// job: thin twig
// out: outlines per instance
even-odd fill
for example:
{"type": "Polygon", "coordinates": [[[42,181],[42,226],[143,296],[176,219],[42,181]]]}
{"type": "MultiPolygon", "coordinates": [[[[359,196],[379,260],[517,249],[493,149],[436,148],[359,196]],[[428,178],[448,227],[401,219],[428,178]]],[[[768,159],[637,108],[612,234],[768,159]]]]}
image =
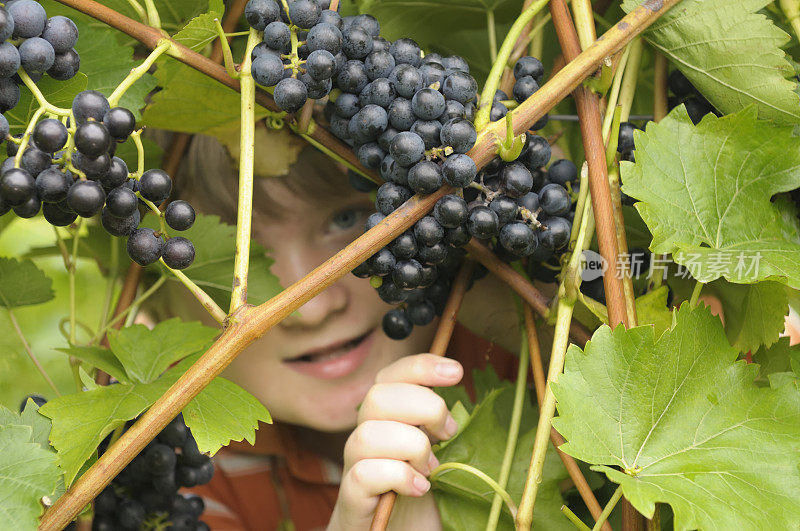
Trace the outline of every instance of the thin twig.
{"type": "MultiPolygon", "coordinates": [[[[237,312],[238,316],[203,356],[188,369],[175,384],[162,395],[118,441],[113,445],[46,511],[41,520],[40,531],[55,531],[67,525],[151,440],[247,346],[398,236],[431,210],[438,199],[456,190],[448,185],[425,197],[415,196],[377,225],[309,274],[268,301],[256,307],[244,306],[237,312]]],[[[679,0],[664,0],[661,9],[639,6],[612,28],[580,57],[566,66],[546,84],[515,110],[515,135],[525,131],[597,67],[603,58],[615,52],[640,33],[679,0]]],[[[489,126],[469,154],[480,169],[494,157],[494,127],[489,126]]],[[[84,6],[91,0],[60,0],[65,3],[84,6]]]]}
{"type": "MultiPolygon", "coordinates": [[[[453,282],[450,293],[441,317],[429,352],[439,356],[444,356],[457,321],[457,316],[470,282],[475,266],[475,261],[465,260],[453,282]]],[[[393,491],[389,491],[380,496],[370,528],[371,531],[385,531],[398,494],[393,491]]]]}

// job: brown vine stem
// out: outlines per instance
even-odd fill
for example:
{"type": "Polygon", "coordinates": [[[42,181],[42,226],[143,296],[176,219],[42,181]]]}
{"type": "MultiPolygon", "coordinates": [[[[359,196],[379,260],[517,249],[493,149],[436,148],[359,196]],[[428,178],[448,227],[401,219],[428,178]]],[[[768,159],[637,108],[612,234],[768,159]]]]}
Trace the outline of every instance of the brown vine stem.
{"type": "MultiPolygon", "coordinates": [[[[96,19],[118,30],[135,39],[150,49],[154,49],[162,39],[166,38],[162,31],[143,24],[93,0],[57,0],[61,3],[96,19]]],[[[169,38],[172,45],[166,54],[193,68],[237,92],[241,91],[240,81],[228,76],[224,66],[169,38]]],[[[358,168],[368,175],[375,175],[373,171],[364,167],[350,148],[322,127],[317,127],[308,135],[358,168]]],[[[256,103],[268,109],[276,112],[280,111],[269,93],[257,88],[255,98],[256,103]]]]}
{"type": "MultiPolygon", "coordinates": [[[[458,314],[465,295],[469,287],[470,281],[475,268],[475,262],[467,258],[462,265],[454,281],[430,348],[430,353],[440,356],[445,356],[456,323],[458,314]]],[[[388,524],[397,495],[393,490],[381,495],[371,524],[370,531],[384,531],[388,524]]]]}
{"type": "MultiPolygon", "coordinates": [[[[141,416],[137,422],[45,512],[40,524],[41,531],[57,531],[67,525],[152,439],[248,345],[300,307],[350,271],[411,226],[431,209],[439,198],[456,190],[445,186],[433,194],[413,197],[371,230],[360,237],[309,274],[268,301],[256,307],[246,305],[237,310],[237,317],[203,356],[141,416]]],[[[636,8],[579,57],[566,66],[544,86],[510,114],[514,114],[515,135],[523,132],[554,106],[596,68],[605,57],[616,52],[679,0],[663,0],[663,7],[655,8],[648,2],[636,8]]],[[[505,122],[499,121],[486,128],[469,154],[480,168],[494,158],[495,138],[505,138],[505,122]]],[[[86,3],[91,0],[62,0],[69,5],[86,3]]]]}
{"type": "MultiPolygon", "coordinates": [[[[567,441],[551,426],[550,438],[582,499],[586,505],[595,521],[599,519],[602,512],[602,508],[574,458],[562,452],[559,447],[567,441]]],[[[546,380],[533,312],[529,305],[523,304],[523,311],[524,322],[527,334],[537,402],[541,404],[544,399],[546,380]]],[[[612,531],[611,525],[605,521],[601,527],[602,531],[612,531]]]]}
{"type": "MultiPolygon", "coordinates": [[[[499,259],[494,252],[474,238],[465,247],[471,256],[508,285],[513,290],[542,317],[548,317],[550,300],[539,291],[525,278],[516,271],[508,264],[499,259]]],[[[584,345],[591,337],[590,331],[577,322],[573,322],[570,326],[570,334],[579,345],[584,345]]]]}
{"type": "MultiPolygon", "coordinates": [[[[614,214],[614,204],[620,201],[617,193],[617,201],[613,201],[609,183],[602,128],[599,97],[584,87],[580,87],[574,93],[580,118],[584,148],[589,166],[590,190],[600,253],[609,266],[603,277],[607,303],[609,323],[612,328],[621,323],[626,328],[633,324],[629,318],[629,307],[635,320],[635,305],[626,298],[622,278],[618,273],[617,258],[619,254],[618,238],[625,239],[625,227],[617,225],[614,214]]],[[[572,61],[581,54],[580,40],[564,0],[552,0],[550,4],[551,13],[562,50],[567,60],[572,61]]],[[[624,531],[637,531],[644,528],[644,519],[625,499],[622,506],[624,531]]],[[[664,13],[671,6],[669,1],[646,0],[640,7],[664,13]]],[[[564,368],[551,366],[548,375],[550,379],[556,377],[564,368]]],[[[583,24],[593,24],[592,17],[583,24]]]]}

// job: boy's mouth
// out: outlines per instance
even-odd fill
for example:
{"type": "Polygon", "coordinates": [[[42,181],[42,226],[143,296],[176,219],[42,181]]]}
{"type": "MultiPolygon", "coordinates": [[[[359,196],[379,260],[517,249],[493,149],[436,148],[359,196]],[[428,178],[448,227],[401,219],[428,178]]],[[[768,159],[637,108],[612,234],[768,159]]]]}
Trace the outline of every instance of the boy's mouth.
{"type": "Polygon", "coordinates": [[[337,342],[321,348],[308,351],[298,356],[282,360],[294,369],[309,376],[325,379],[331,379],[343,377],[355,371],[367,357],[375,330],[370,331],[353,339],[337,342]]]}

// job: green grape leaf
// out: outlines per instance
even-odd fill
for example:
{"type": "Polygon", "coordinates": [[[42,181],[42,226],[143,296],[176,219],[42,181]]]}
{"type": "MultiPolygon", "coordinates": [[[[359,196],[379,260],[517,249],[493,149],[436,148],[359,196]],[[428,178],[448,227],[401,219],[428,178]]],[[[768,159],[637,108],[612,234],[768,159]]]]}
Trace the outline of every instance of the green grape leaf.
{"type": "Polygon", "coordinates": [[[107,373],[121,383],[132,383],[125,371],[125,369],[120,361],[111,350],[99,347],[77,346],[76,347],[58,348],[56,350],[81,360],[107,373]]]}
{"type": "MultiPolygon", "coordinates": [[[[502,462],[513,404],[514,388],[509,382],[504,382],[489,392],[473,409],[467,421],[462,420],[466,413],[466,407],[458,402],[454,411],[462,419],[458,434],[435,450],[440,463],[455,462],[469,464],[497,480],[502,462]]],[[[486,523],[494,493],[484,482],[473,475],[460,470],[447,470],[434,478],[432,483],[444,528],[455,530],[482,528],[486,523]]],[[[534,528],[568,531],[573,528],[560,512],[560,507],[564,504],[558,484],[568,476],[552,445],[548,450],[543,471],[543,479],[537,498],[533,519],[534,528]]],[[[522,423],[509,479],[507,490],[513,500],[521,499],[536,430],[537,415],[533,406],[526,402],[522,414],[522,423]]],[[[497,529],[514,530],[513,519],[504,506],[497,529]]]]}
{"type": "Polygon", "coordinates": [[[51,444],[57,450],[60,464],[64,471],[66,485],[71,484],[83,465],[96,449],[99,444],[107,435],[127,421],[136,417],[164,393],[177,378],[178,374],[173,372],[149,384],[117,384],[55,398],[39,408],[39,412],[52,420],[52,429],[50,435],[51,444]]]}
{"type": "Polygon", "coordinates": [[[648,123],[647,132],[636,132],[636,163],[622,163],[623,191],[640,201],[636,206],[653,234],[651,249],[654,253],[668,253],[696,279],[706,283],[721,277],[733,283],[751,283],[767,279],[777,280],[795,288],[800,287],[800,244],[784,239],[785,228],[780,212],[770,201],[771,196],[800,187],[800,138],[792,136],[792,129],[757,120],[753,106],[737,114],[718,118],[708,114],[696,128],[681,105],[659,124],[648,123]]]}
{"type": "Polygon", "coordinates": [[[43,507],[40,501],[42,497],[52,495],[56,490],[61,472],[58,467],[56,455],[52,452],[42,448],[40,444],[32,441],[33,429],[25,424],[0,426],[0,501],[0,517],[5,528],[19,530],[35,530],[38,526],[38,519],[42,512],[43,507]]]}
{"type": "MultiPolygon", "coordinates": [[[[71,107],[72,101],[75,96],[87,87],[87,76],[80,72],[71,79],[66,81],[58,81],[48,76],[43,77],[36,85],[50,103],[59,107],[71,107]]],[[[11,134],[18,134],[23,133],[34,112],[39,108],[38,102],[24,85],[20,85],[20,101],[15,107],[3,114],[8,120],[11,134]]]]}
{"type": "Polygon", "coordinates": [[[774,281],[765,281],[749,285],[732,284],[723,280],[718,280],[708,285],[706,289],[720,300],[723,306],[725,321],[725,330],[730,344],[740,352],[757,351],[761,345],[769,346],[776,342],[785,325],[785,317],[788,312],[788,299],[785,286],[774,281]]]}
{"type": "Polygon", "coordinates": [[[781,337],[776,343],[769,347],[762,346],[753,354],[752,358],[753,362],[759,365],[759,374],[756,383],[764,385],[768,385],[770,376],[777,373],[783,373],[796,372],[800,376],[800,345],[790,346],[790,338],[786,337],[781,337]]]}
{"type": "Polygon", "coordinates": [[[265,406],[252,395],[237,385],[222,377],[218,377],[184,408],[183,413],[184,419],[196,440],[199,449],[212,455],[232,440],[247,440],[252,445],[255,441],[255,433],[258,428],[259,421],[271,423],[272,419],[265,406]]]}
{"type": "Polygon", "coordinates": [[[143,325],[135,325],[124,328],[117,332],[109,332],[109,342],[111,350],[124,367],[129,378],[136,383],[149,383],[157,379],[170,365],[190,355],[207,349],[220,332],[218,329],[204,326],[197,322],[183,322],[176,317],[159,323],[151,329],[143,325]]]}
{"type": "Polygon", "coordinates": [[[54,296],[52,289],[52,280],[30,260],[19,261],[13,258],[0,257],[0,307],[12,308],[43,303],[51,300],[54,296]]]}
{"type": "Polygon", "coordinates": [[[215,12],[199,15],[188,22],[184,28],[173,36],[174,40],[198,52],[203,50],[204,48],[218,37],[215,21],[213,20],[221,18],[219,14],[215,12]]]}
{"type": "Polygon", "coordinates": [[[649,324],[653,326],[657,338],[672,326],[673,314],[667,303],[669,295],[669,290],[667,286],[662,286],[656,289],[636,298],[635,303],[638,324],[643,325],[649,324]]]}
{"type": "MultiPolygon", "coordinates": [[[[199,214],[193,226],[181,235],[193,241],[196,251],[195,262],[183,272],[204,290],[223,308],[229,307],[232,288],[235,247],[235,227],[222,222],[219,217],[199,214]]],[[[270,272],[273,260],[265,249],[255,242],[251,240],[250,257],[250,272],[248,278],[248,302],[252,304],[261,304],[282,291],[278,278],[270,272]]],[[[153,219],[145,219],[144,224],[156,228],[157,222],[153,219]]]]}
{"type": "Polygon", "coordinates": [[[728,345],[719,319],[703,306],[692,308],[686,303],[677,312],[675,326],[657,339],[649,327],[598,329],[584,351],[573,345],[568,351],[565,371],[552,386],[558,403],[559,416],[552,424],[568,441],[560,450],[593,465],[622,487],[624,495],[643,515],[652,516],[657,502],[670,504],[675,514],[675,529],[728,529],[761,528],[767,520],[777,529],[791,529],[800,519],[800,470],[796,464],[800,449],[800,392],[788,385],[775,390],[754,385],[758,367],[737,361],[738,352],[728,345]]]}
{"type": "MultiPolygon", "coordinates": [[[[684,0],[654,23],[645,34],[645,38],[658,50],[670,59],[714,106],[725,113],[734,113],[752,104],[757,105],[759,117],[785,124],[800,123],[800,100],[795,92],[796,84],[786,78],[794,77],[794,70],[781,47],[790,41],[790,36],[772,23],[769,19],[758,11],[771,2],[767,0],[684,0]]],[[[625,0],[624,7],[630,12],[641,0],[625,0]]]]}
{"type": "MultiPolygon", "coordinates": [[[[207,76],[169,57],[161,63],[155,75],[162,90],[152,95],[152,101],[143,112],[142,121],[146,126],[188,133],[197,133],[209,135],[222,139],[239,134],[240,109],[240,97],[238,93],[207,76]]],[[[267,116],[267,111],[259,106],[255,107],[255,121],[267,116]]]]}

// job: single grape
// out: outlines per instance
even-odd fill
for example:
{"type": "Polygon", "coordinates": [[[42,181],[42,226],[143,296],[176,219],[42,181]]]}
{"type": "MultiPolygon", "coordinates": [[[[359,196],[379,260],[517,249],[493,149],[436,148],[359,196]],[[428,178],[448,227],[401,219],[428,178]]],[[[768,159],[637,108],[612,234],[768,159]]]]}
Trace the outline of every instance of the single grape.
{"type": "Polygon", "coordinates": [[[0,78],[0,113],[4,113],[14,108],[20,100],[20,90],[18,85],[8,78],[0,78]]]}
{"type": "Polygon", "coordinates": [[[24,203],[13,207],[13,210],[18,217],[27,219],[36,216],[40,211],[42,204],[35,194],[24,203]]]}
{"type": "Polygon", "coordinates": [[[378,21],[374,16],[367,14],[356,15],[353,19],[353,24],[365,30],[369,34],[373,37],[378,37],[380,33],[380,25],[378,21]]]}
{"type": "Polygon", "coordinates": [[[168,267],[178,270],[184,269],[190,266],[193,262],[195,258],[195,249],[191,241],[186,238],[178,236],[170,238],[164,245],[162,254],[164,261],[168,267]]]}
{"type": "Polygon", "coordinates": [[[106,199],[106,210],[112,215],[119,218],[127,218],[133,215],[134,211],[138,210],[138,200],[134,192],[124,186],[120,186],[110,191],[106,199]]]}
{"type": "Polygon", "coordinates": [[[0,7],[0,41],[5,41],[9,39],[12,35],[14,30],[14,19],[11,17],[6,8],[9,4],[9,2],[6,2],[6,7],[0,7]]]}
{"type": "Polygon", "coordinates": [[[47,70],[47,74],[54,79],[61,81],[65,81],[74,77],[78,72],[80,68],[80,55],[73,49],[66,52],[55,54],[55,58],[52,66],[47,70]]]}
{"type": "Polygon", "coordinates": [[[287,48],[289,48],[291,43],[291,32],[288,26],[284,23],[280,21],[275,21],[268,24],[264,30],[263,41],[272,49],[280,51],[288,51],[287,48]]]}
{"type": "Polygon", "coordinates": [[[75,131],[74,140],[76,149],[87,157],[94,158],[106,153],[109,149],[111,145],[111,136],[103,123],[91,121],[79,125],[75,131]]]}
{"type": "Polygon", "coordinates": [[[693,96],[684,101],[684,103],[687,112],[694,125],[697,125],[702,119],[706,115],[713,112],[714,110],[710,103],[704,97],[693,96]]]}
{"type": "Polygon", "coordinates": [[[323,9],[320,18],[320,20],[317,26],[324,23],[330,24],[336,27],[337,29],[342,30],[344,26],[343,20],[341,16],[338,12],[325,9],[323,9]]]}
{"type": "Polygon", "coordinates": [[[533,78],[537,83],[541,83],[544,73],[544,68],[542,62],[537,58],[529,56],[526,56],[521,58],[515,63],[513,71],[515,79],[519,80],[524,77],[529,76],[533,78]]]}
{"type": "Polygon", "coordinates": [[[421,57],[422,53],[419,45],[414,40],[407,38],[401,38],[391,44],[389,51],[393,56],[397,64],[409,64],[412,66],[417,67],[421,62],[421,57]]]}
{"type": "Polygon", "coordinates": [[[539,240],[542,246],[551,251],[557,251],[563,249],[569,242],[571,230],[571,223],[567,220],[561,217],[551,217],[546,220],[545,225],[546,227],[539,236],[539,240]]]}
{"type": "Polygon", "coordinates": [[[477,174],[477,167],[472,159],[466,155],[457,153],[451,155],[446,158],[442,166],[442,171],[445,181],[452,186],[459,188],[464,188],[474,181],[477,174]]]}
{"type": "Polygon", "coordinates": [[[511,197],[520,197],[531,191],[533,184],[533,177],[530,171],[520,162],[512,162],[504,167],[500,175],[500,183],[505,193],[511,197]]]}
{"type": "Polygon", "coordinates": [[[51,44],[47,41],[39,37],[35,37],[24,40],[18,49],[19,51],[21,67],[29,74],[43,74],[54,65],[55,57],[55,53],[51,44]]]}
{"type": "Polygon", "coordinates": [[[634,141],[634,131],[638,128],[630,122],[624,122],[620,124],[619,130],[617,152],[622,153],[629,152],[635,150],[634,141]]]}
{"type": "Polygon", "coordinates": [[[101,221],[104,228],[111,235],[119,237],[125,236],[129,236],[133,231],[137,229],[141,219],[140,214],[138,210],[134,211],[133,215],[127,218],[119,218],[110,214],[106,208],[103,208],[101,217],[101,221]]]}
{"type": "Polygon", "coordinates": [[[402,289],[412,289],[417,287],[422,278],[421,264],[417,260],[411,259],[403,260],[397,262],[392,270],[392,279],[395,284],[402,289]]]}
{"type": "Polygon", "coordinates": [[[492,210],[497,214],[500,224],[503,225],[512,221],[516,217],[519,206],[512,198],[505,196],[498,196],[491,201],[488,206],[492,210]]]}
{"type": "MultiPolygon", "coordinates": [[[[5,78],[13,76],[19,69],[21,65],[20,60],[20,56],[17,47],[9,42],[3,42],[0,45],[0,77],[5,78]]],[[[2,14],[6,11],[0,11],[0,23],[2,23],[2,14]]]]}
{"type": "Polygon", "coordinates": [[[548,179],[552,182],[564,186],[569,182],[573,182],[577,180],[578,176],[578,169],[572,161],[565,159],[561,159],[553,162],[548,171],[548,179]]]}
{"type": "Polygon", "coordinates": [[[440,242],[431,246],[421,246],[418,251],[417,256],[418,260],[426,264],[433,265],[442,265],[448,257],[448,245],[443,242],[440,242]]]}
{"type": "Polygon", "coordinates": [[[439,117],[439,121],[444,125],[451,120],[456,119],[464,119],[466,116],[466,111],[464,105],[454,100],[446,100],[446,105],[445,112],[439,117]]]}
{"type": "Polygon", "coordinates": [[[324,80],[331,79],[335,72],[336,65],[333,54],[326,50],[315,50],[310,53],[306,62],[306,68],[309,75],[316,80],[324,80]]]}
{"type": "Polygon", "coordinates": [[[417,117],[423,120],[437,120],[446,109],[446,102],[444,97],[439,91],[429,88],[424,88],[417,91],[412,98],[412,107],[413,111],[417,117]]]}
{"type": "Polygon", "coordinates": [[[73,48],[77,42],[79,34],[78,29],[74,22],[69,18],[62,16],[55,16],[48,18],[41,36],[51,44],[56,54],[67,52],[73,48]]]}
{"type": "Polygon", "coordinates": [[[409,99],[413,97],[416,92],[424,87],[424,77],[418,69],[409,64],[398,64],[392,71],[389,77],[398,95],[409,99]]]}
{"type": "Polygon", "coordinates": [[[494,102],[491,108],[490,115],[490,121],[494,122],[499,120],[504,117],[508,113],[508,109],[503,103],[499,102],[494,102]]]}
{"type": "Polygon", "coordinates": [[[35,143],[38,148],[48,153],[54,153],[64,147],[67,141],[68,133],[66,126],[56,119],[52,118],[47,118],[37,123],[33,131],[33,138],[35,143]]]}
{"type": "Polygon", "coordinates": [[[535,232],[523,222],[511,222],[502,227],[500,231],[499,238],[500,244],[506,249],[517,256],[526,256],[530,255],[538,244],[537,238],[535,232]]]}
{"type": "Polygon", "coordinates": [[[467,228],[474,237],[481,239],[486,239],[495,235],[499,229],[499,220],[497,214],[492,210],[482,205],[473,207],[470,211],[467,221],[467,228]]]}
{"type": "Polygon", "coordinates": [[[401,132],[390,126],[378,136],[378,142],[382,149],[387,152],[389,151],[390,144],[394,137],[401,132]]]}
{"type": "Polygon", "coordinates": [[[169,196],[172,186],[172,180],[166,172],[160,169],[151,169],[144,172],[139,181],[140,192],[144,198],[156,203],[163,201],[169,196]]]}
{"type": "Polygon", "coordinates": [[[526,136],[526,144],[519,158],[526,166],[529,170],[534,171],[546,166],[551,157],[551,147],[547,139],[541,136],[528,133],[526,136]]]}
{"type": "Polygon", "coordinates": [[[67,203],[72,210],[82,217],[87,218],[91,217],[100,212],[106,199],[106,195],[100,184],[94,181],[86,180],[88,181],[78,181],[69,188],[67,195],[67,203]]]}
{"type": "Polygon", "coordinates": [[[23,154],[21,160],[21,166],[29,172],[34,178],[42,172],[50,167],[52,163],[51,155],[34,147],[29,147],[23,154]]]}
{"type": "Polygon", "coordinates": [[[391,142],[389,152],[392,157],[400,166],[407,167],[413,166],[423,158],[425,149],[424,141],[415,133],[405,131],[397,134],[391,142]]]}
{"type": "Polygon", "coordinates": [[[110,109],[108,101],[102,93],[94,90],[87,90],[80,93],[73,99],[72,108],[73,114],[77,123],[80,124],[84,123],[90,119],[100,122],[110,109]]]}
{"type": "Polygon", "coordinates": [[[466,72],[457,71],[449,74],[444,80],[441,88],[442,92],[447,99],[455,100],[465,105],[477,97],[477,82],[466,72]]]}
{"type": "Polygon", "coordinates": [[[310,29],[318,22],[322,11],[317,4],[310,0],[295,0],[289,4],[289,17],[292,23],[303,29],[310,29]]]}
{"type": "Polygon", "coordinates": [[[162,254],[164,243],[162,239],[156,235],[154,230],[145,227],[136,229],[130,234],[127,244],[127,251],[130,258],[139,265],[146,266],[158,261],[162,254]]]}
{"type": "Polygon", "coordinates": [[[371,81],[379,78],[388,78],[396,64],[394,57],[387,51],[376,51],[374,50],[365,58],[364,63],[366,74],[371,81]]]}
{"type": "Polygon", "coordinates": [[[517,80],[513,87],[513,95],[515,100],[519,103],[523,102],[537,91],[540,89],[539,85],[533,77],[529,76],[525,76],[517,80]]]}
{"type": "Polygon", "coordinates": [[[445,229],[445,236],[444,241],[456,247],[461,247],[470,241],[471,235],[464,224],[456,227],[445,229]]]}
{"type": "Polygon", "coordinates": [[[72,178],[56,167],[52,167],[45,170],[38,175],[35,180],[35,186],[37,195],[43,202],[50,203],[56,203],[65,199],[69,188],[72,184],[72,178]]]}
{"type": "Polygon", "coordinates": [[[410,130],[416,120],[416,116],[414,115],[412,105],[410,99],[399,97],[392,102],[388,108],[388,114],[389,122],[392,127],[400,131],[406,131],[410,130]]]}
{"type": "Polygon", "coordinates": [[[548,216],[562,216],[571,210],[571,200],[569,194],[565,188],[558,184],[553,183],[545,186],[539,191],[539,198],[542,209],[548,216]]]}
{"type": "Polygon", "coordinates": [[[397,96],[391,83],[387,78],[377,78],[369,83],[364,89],[359,96],[359,103],[362,107],[372,103],[387,109],[396,98],[397,96]]]}
{"type": "Polygon", "coordinates": [[[425,86],[431,86],[437,84],[440,86],[445,76],[446,71],[445,71],[444,67],[437,63],[427,63],[419,65],[419,69],[425,79],[425,86]]]}
{"type": "Polygon", "coordinates": [[[292,78],[285,78],[276,85],[273,95],[275,102],[281,109],[287,112],[297,112],[305,103],[308,95],[308,91],[305,85],[299,80],[292,78]]]}
{"type": "Polygon", "coordinates": [[[162,475],[172,471],[177,461],[175,453],[173,449],[167,445],[155,443],[148,446],[144,454],[144,459],[148,472],[153,475],[162,475]]]}
{"type": "Polygon", "coordinates": [[[356,114],[360,110],[359,103],[359,98],[357,95],[348,93],[342,93],[337,98],[334,104],[334,112],[339,116],[346,118],[350,118],[356,114]]]}
{"type": "Polygon", "coordinates": [[[697,94],[697,90],[688,79],[681,71],[676,69],[671,72],[668,77],[668,87],[674,95],[682,98],[697,94]]]}
{"type": "Polygon", "coordinates": [[[422,138],[426,150],[432,149],[440,145],[440,139],[442,124],[437,120],[417,120],[411,127],[410,131],[418,135],[422,138]]]}
{"type": "Polygon", "coordinates": [[[284,78],[284,64],[279,56],[271,54],[263,54],[255,59],[252,63],[251,69],[252,75],[256,83],[263,86],[270,87],[275,85],[284,78]]]}
{"type": "Polygon", "coordinates": [[[47,16],[45,9],[39,3],[32,0],[18,0],[12,3],[6,3],[8,14],[13,18],[13,31],[12,36],[15,38],[35,38],[42,34],[46,24],[47,16]]]}
{"type": "Polygon", "coordinates": [[[386,155],[381,162],[379,172],[383,180],[404,186],[408,186],[408,175],[409,169],[399,165],[391,155],[386,155]]]}
{"type": "Polygon", "coordinates": [[[329,51],[334,56],[340,52],[342,48],[342,41],[343,37],[339,28],[332,24],[324,22],[321,22],[310,29],[306,38],[306,43],[310,52],[321,50],[329,51]]]}
{"type": "Polygon", "coordinates": [[[519,206],[528,210],[532,213],[536,213],[540,209],[539,195],[535,192],[530,192],[518,198],[517,198],[516,202],[519,206]]]}
{"type": "Polygon", "coordinates": [[[432,216],[423,216],[415,225],[413,229],[416,240],[422,245],[431,246],[440,242],[444,238],[445,230],[432,216]]]}
{"type": "Polygon", "coordinates": [[[2,174],[0,178],[0,196],[6,204],[15,207],[26,203],[35,193],[35,183],[34,178],[27,170],[20,168],[12,168],[2,174]]]}
{"type": "Polygon", "coordinates": [[[382,248],[369,259],[369,266],[373,274],[379,276],[386,276],[392,272],[397,262],[396,258],[392,252],[387,248],[382,248]]]}
{"type": "Polygon", "coordinates": [[[400,340],[407,338],[411,333],[413,326],[405,311],[401,309],[393,309],[386,313],[382,322],[382,327],[387,336],[391,338],[391,339],[400,340]]]}
{"type": "Polygon", "coordinates": [[[442,185],[442,173],[439,165],[431,161],[423,160],[411,167],[408,173],[408,185],[415,193],[424,194],[430,194],[437,190],[442,185]]]}
{"type": "Polygon", "coordinates": [[[374,44],[372,36],[362,28],[358,26],[352,26],[342,31],[342,50],[349,59],[363,59],[372,52],[374,44]]]}
{"type": "Polygon", "coordinates": [[[441,128],[440,139],[442,145],[451,146],[455,153],[467,153],[474,145],[477,139],[477,134],[473,124],[465,119],[455,118],[445,123],[441,128]]]}
{"type": "Polygon", "coordinates": [[[384,215],[388,215],[395,210],[412,196],[411,191],[403,186],[392,183],[385,183],[378,188],[376,195],[376,210],[384,215]]]}
{"type": "Polygon", "coordinates": [[[352,138],[360,143],[368,142],[376,139],[388,126],[388,118],[387,111],[378,105],[368,104],[359,111],[351,120],[348,126],[348,131],[352,138]]]}
{"type": "Polygon", "coordinates": [[[374,170],[378,169],[385,155],[384,151],[378,146],[377,142],[369,142],[360,146],[357,151],[357,157],[360,163],[367,168],[374,170]]]}
{"type": "Polygon", "coordinates": [[[433,214],[436,220],[445,228],[456,228],[467,220],[468,211],[466,202],[461,198],[453,194],[449,194],[441,198],[434,207],[433,214]]]}
{"type": "Polygon", "coordinates": [[[196,216],[194,208],[187,201],[181,200],[171,201],[164,212],[165,220],[169,227],[175,230],[182,231],[188,230],[194,224],[196,216]]]}
{"type": "Polygon", "coordinates": [[[367,84],[368,80],[364,64],[363,62],[356,60],[348,60],[338,71],[336,78],[336,86],[343,91],[355,94],[360,93],[367,84]]]}
{"type": "Polygon", "coordinates": [[[390,250],[398,260],[405,260],[413,258],[418,253],[418,245],[412,231],[407,231],[396,238],[390,245],[390,250]]]}
{"type": "Polygon", "coordinates": [[[279,19],[280,11],[278,4],[273,0],[249,0],[245,7],[245,18],[250,26],[259,31],[263,31],[268,24],[279,19]]]}
{"type": "Polygon", "coordinates": [[[118,523],[123,529],[134,530],[139,528],[146,516],[145,508],[137,501],[126,497],[119,502],[116,514],[118,523]]]}
{"type": "Polygon", "coordinates": [[[135,117],[131,111],[122,107],[115,107],[106,112],[102,121],[111,137],[117,141],[123,141],[128,138],[135,128],[135,117]]]}
{"type": "Polygon", "coordinates": [[[456,55],[452,55],[442,59],[442,63],[445,68],[449,70],[453,70],[458,71],[465,73],[469,73],[470,71],[469,65],[465,59],[461,57],[456,55]]]}
{"type": "Polygon", "coordinates": [[[436,316],[435,306],[428,300],[417,303],[411,304],[407,307],[406,312],[409,320],[413,325],[424,326],[431,323],[436,316]]]}

